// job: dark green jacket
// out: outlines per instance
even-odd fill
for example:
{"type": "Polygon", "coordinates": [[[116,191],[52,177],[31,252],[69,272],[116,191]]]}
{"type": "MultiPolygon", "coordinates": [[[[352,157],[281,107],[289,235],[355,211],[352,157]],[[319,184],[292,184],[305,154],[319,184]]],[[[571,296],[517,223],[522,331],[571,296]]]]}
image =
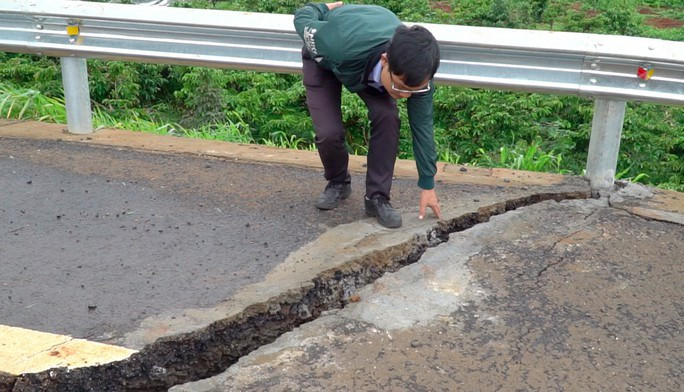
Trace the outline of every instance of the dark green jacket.
{"type": "MultiPolygon", "coordinates": [[[[358,92],[367,88],[367,81],[369,72],[379,59],[379,54],[384,52],[388,42],[401,22],[392,12],[379,6],[363,5],[344,5],[330,11],[325,4],[316,4],[310,3],[295,12],[294,24],[297,32],[303,40],[311,58],[315,60],[319,66],[332,71],[344,86],[351,92],[358,92]]],[[[434,176],[436,172],[436,156],[433,129],[433,88],[428,93],[412,95],[407,101],[410,128],[412,132],[413,146],[419,177],[418,186],[424,189],[434,189],[434,176]]],[[[422,55],[419,53],[409,53],[408,55],[422,55]]]]}

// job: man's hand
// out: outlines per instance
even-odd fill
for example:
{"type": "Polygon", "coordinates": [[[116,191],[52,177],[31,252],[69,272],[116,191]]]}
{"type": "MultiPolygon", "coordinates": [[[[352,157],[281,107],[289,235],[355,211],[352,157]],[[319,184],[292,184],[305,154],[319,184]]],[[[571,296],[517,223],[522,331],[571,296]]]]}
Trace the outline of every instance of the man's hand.
{"type": "Polygon", "coordinates": [[[331,3],[327,3],[326,6],[327,6],[329,10],[333,10],[335,8],[339,7],[343,5],[343,3],[342,1],[338,1],[338,2],[331,3]]]}
{"type": "Polygon", "coordinates": [[[429,206],[438,219],[441,219],[441,211],[435,190],[433,189],[431,190],[422,190],[421,192],[419,210],[419,219],[423,219],[425,215],[426,209],[429,206]]]}

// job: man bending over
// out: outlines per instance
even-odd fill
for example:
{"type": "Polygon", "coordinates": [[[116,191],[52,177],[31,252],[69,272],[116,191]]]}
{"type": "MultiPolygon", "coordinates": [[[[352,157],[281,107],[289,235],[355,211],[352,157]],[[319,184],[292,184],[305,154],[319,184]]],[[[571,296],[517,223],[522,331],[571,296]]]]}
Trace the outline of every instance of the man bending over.
{"type": "Polygon", "coordinates": [[[306,88],[307,105],[314,124],[317,146],[328,184],[314,205],[321,210],[332,210],[351,194],[351,178],[348,169],[349,156],[345,144],[341,110],[341,88],[343,84],[350,92],[358,94],[368,108],[371,130],[367,159],[365,210],[368,215],[377,217],[379,223],[385,227],[396,228],[402,225],[401,213],[390,204],[390,193],[396,157],[398,152],[400,123],[397,100],[406,98],[414,152],[419,178],[417,185],[420,189],[419,218],[423,218],[428,207],[441,219],[441,213],[435,189],[436,156],[433,131],[433,77],[439,65],[439,48],[433,35],[421,26],[406,27],[392,12],[379,6],[361,5],[347,5],[337,2],[326,4],[308,4],[296,11],[294,21],[295,28],[305,45],[302,52],[303,62],[303,82],[306,88]]]}

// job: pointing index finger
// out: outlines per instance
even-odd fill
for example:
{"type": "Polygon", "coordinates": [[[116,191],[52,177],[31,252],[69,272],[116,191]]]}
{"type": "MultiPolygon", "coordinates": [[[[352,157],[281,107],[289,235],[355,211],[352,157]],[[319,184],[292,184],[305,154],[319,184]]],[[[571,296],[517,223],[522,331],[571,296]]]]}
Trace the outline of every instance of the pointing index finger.
{"type": "Polygon", "coordinates": [[[432,205],[431,208],[434,213],[438,219],[442,219],[441,210],[439,204],[434,204],[436,205],[432,205]]]}

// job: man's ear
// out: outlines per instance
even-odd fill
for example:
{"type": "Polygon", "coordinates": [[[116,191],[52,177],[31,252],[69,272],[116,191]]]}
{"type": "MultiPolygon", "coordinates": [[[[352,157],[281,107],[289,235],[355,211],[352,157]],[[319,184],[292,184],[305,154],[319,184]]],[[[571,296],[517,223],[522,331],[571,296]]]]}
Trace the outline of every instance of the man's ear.
{"type": "Polygon", "coordinates": [[[386,53],[382,53],[381,56],[381,66],[383,66],[383,67],[387,64],[388,60],[387,59],[387,55],[386,53]]]}

